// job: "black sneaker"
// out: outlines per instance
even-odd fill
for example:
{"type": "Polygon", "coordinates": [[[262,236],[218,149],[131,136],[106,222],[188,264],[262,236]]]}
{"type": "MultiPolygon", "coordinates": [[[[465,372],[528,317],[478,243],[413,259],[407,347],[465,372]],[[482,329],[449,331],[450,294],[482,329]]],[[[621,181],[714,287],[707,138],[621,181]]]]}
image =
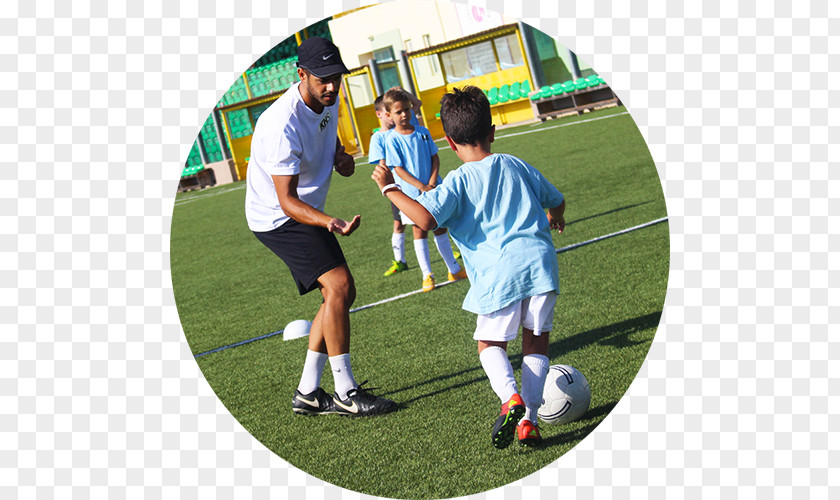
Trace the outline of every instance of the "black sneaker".
{"type": "Polygon", "coordinates": [[[333,396],[335,413],[346,416],[371,416],[386,413],[395,410],[398,405],[394,401],[374,395],[361,387],[366,382],[363,382],[360,386],[349,391],[346,399],[342,400],[334,392],[333,396]]]}
{"type": "Polygon", "coordinates": [[[315,415],[332,414],[337,413],[332,397],[319,387],[314,391],[308,394],[303,395],[300,391],[296,390],[293,400],[293,410],[296,414],[309,415],[315,415]]]}

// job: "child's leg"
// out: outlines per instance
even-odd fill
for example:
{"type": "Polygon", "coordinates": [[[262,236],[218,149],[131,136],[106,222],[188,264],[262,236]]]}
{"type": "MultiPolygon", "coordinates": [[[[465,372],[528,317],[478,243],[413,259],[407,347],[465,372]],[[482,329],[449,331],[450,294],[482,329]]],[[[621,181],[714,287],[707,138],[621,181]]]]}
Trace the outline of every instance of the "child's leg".
{"type": "Polygon", "coordinates": [[[526,412],[524,418],[533,422],[537,423],[537,412],[541,402],[545,381],[549,368],[548,348],[549,344],[549,333],[552,328],[554,307],[556,302],[557,294],[553,292],[545,293],[523,301],[523,318],[522,322],[523,332],[522,348],[523,352],[522,377],[522,397],[526,406],[526,412]]]}
{"type": "Polygon", "coordinates": [[[422,230],[415,225],[413,227],[414,246],[418,261],[420,267],[424,277],[432,273],[431,269],[428,244],[427,236],[427,232],[422,230]]]}
{"type": "Polygon", "coordinates": [[[439,228],[434,231],[435,243],[439,253],[448,269],[449,273],[453,275],[457,274],[461,269],[454,256],[451,246],[447,231],[445,228],[439,228]]]}
{"type": "Polygon", "coordinates": [[[398,220],[394,220],[394,227],[392,237],[392,247],[394,255],[394,260],[398,262],[405,262],[405,226],[398,220]]]}
{"type": "Polygon", "coordinates": [[[545,382],[549,368],[548,348],[549,340],[549,332],[542,332],[540,336],[535,336],[533,330],[523,328],[523,339],[522,349],[523,353],[522,372],[522,397],[527,409],[523,418],[535,423],[537,422],[537,412],[542,402],[542,396],[545,382]]]}
{"type": "Polygon", "coordinates": [[[500,449],[508,446],[513,442],[518,424],[524,415],[526,409],[522,399],[518,393],[513,371],[506,349],[508,342],[516,337],[521,313],[519,303],[488,314],[478,316],[474,339],[478,341],[479,356],[492,388],[501,401],[501,411],[493,426],[491,437],[493,446],[500,449]]]}
{"type": "Polygon", "coordinates": [[[483,368],[488,377],[493,390],[499,398],[502,404],[507,402],[518,392],[512,366],[507,355],[507,342],[482,341],[478,341],[478,351],[480,360],[483,368]]]}

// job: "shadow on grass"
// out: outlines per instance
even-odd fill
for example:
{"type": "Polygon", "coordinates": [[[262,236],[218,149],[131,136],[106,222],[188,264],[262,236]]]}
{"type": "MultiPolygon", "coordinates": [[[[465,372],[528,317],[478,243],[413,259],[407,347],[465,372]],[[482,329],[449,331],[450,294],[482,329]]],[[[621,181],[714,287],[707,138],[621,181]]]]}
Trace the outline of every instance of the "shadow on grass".
{"type": "Polygon", "coordinates": [[[576,223],[595,218],[607,215],[613,213],[637,207],[648,204],[654,202],[654,200],[649,200],[647,201],[614,209],[603,212],[571,221],[566,224],[568,226],[576,223]]]}
{"type": "Polygon", "coordinates": [[[587,412],[578,422],[588,421],[588,423],[582,427],[553,435],[544,438],[540,446],[545,447],[556,446],[580,441],[593,431],[614,408],[617,403],[608,403],[587,411],[587,412]]]}
{"type": "MultiPolygon", "coordinates": [[[[658,326],[661,315],[661,311],[656,312],[597,328],[559,339],[549,344],[549,359],[563,362],[559,358],[586,345],[597,343],[606,346],[618,348],[628,347],[650,342],[650,340],[635,341],[629,338],[633,334],[645,330],[654,329],[658,326]]],[[[487,380],[481,366],[477,365],[470,368],[435,377],[421,382],[390,391],[386,395],[392,396],[401,392],[418,389],[424,386],[431,386],[429,391],[408,400],[401,401],[401,407],[416,401],[452,390],[469,386],[476,383],[482,383],[487,380]],[[479,375],[474,378],[436,389],[435,386],[446,381],[467,375],[474,372],[479,375]]],[[[509,356],[514,368],[521,366],[522,356],[521,352],[509,356]]]]}

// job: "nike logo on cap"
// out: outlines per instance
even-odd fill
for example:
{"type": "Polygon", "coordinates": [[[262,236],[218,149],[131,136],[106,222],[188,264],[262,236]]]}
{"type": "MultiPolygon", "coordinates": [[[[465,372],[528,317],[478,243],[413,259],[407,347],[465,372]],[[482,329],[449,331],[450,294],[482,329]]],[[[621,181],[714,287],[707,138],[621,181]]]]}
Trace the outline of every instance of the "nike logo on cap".
{"type": "Polygon", "coordinates": [[[335,54],[330,54],[328,55],[322,56],[322,59],[325,60],[326,60],[332,57],[335,54]]]}

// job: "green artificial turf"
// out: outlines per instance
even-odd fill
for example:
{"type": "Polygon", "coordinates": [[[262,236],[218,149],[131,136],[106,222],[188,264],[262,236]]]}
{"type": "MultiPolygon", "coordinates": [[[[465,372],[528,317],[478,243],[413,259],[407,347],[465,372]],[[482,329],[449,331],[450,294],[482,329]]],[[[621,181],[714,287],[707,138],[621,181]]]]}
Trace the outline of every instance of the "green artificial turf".
{"type": "MultiPolygon", "coordinates": [[[[370,380],[377,393],[401,403],[399,412],[373,418],[305,417],[292,415],[291,402],[306,352],[306,338],[283,342],[281,334],[196,358],[208,382],[232,414],[263,444],[303,471],[342,487],[374,495],[401,498],[441,498],[473,494],[513,482],[551,463],[591,432],[616,405],[641,367],[658,325],[666,292],[669,264],[669,235],[667,221],[557,254],[562,288],[557,303],[549,353],[551,363],[573,365],[586,376],[592,389],[592,403],[584,418],[567,425],[541,427],[545,445],[535,449],[493,449],[489,434],[500,406],[480,366],[472,336],[476,317],[459,308],[470,284],[459,282],[351,314],[353,372],[359,381],[370,380]]],[[[285,265],[249,232],[244,215],[244,183],[238,183],[177,196],[172,220],[170,265],[180,320],[194,355],[281,330],[289,321],[313,318],[322,297],[316,292],[300,297],[285,265]]],[[[631,117],[622,107],[498,131],[492,151],[514,154],[535,166],[566,195],[566,232],[553,238],[558,249],[667,216],[662,188],[649,152],[631,117]]],[[[390,207],[369,176],[372,168],[359,161],[353,178],[333,177],[326,212],[345,219],[361,213],[363,223],[353,235],[339,239],[357,283],[356,307],[419,289],[422,279],[409,241],[406,247],[410,270],[387,278],[381,276],[391,262],[390,236],[392,229],[390,207]]],[[[460,164],[455,154],[439,141],[442,176],[460,164]]],[[[518,380],[521,361],[520,341],[516,340],[508,347],[518,380]]],[[[445,280],[446,267],[432,248],[432,267],[440,282],[445,280]]],[[[326,369],[321,386],[332,391],[331,373],[326,369]]]]}

